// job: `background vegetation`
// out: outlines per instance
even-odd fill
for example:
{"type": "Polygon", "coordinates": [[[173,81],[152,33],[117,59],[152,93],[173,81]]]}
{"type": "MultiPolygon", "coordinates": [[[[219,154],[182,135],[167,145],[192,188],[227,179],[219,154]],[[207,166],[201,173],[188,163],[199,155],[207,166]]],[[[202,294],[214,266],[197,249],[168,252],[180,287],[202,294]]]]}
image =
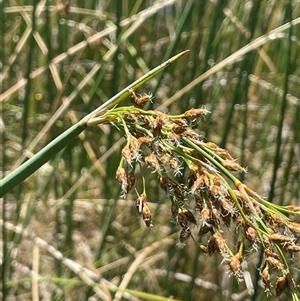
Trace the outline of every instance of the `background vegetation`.
{"type": "MultiPolygon", "coordinates": [[[[249,172],[240,176],[245,183],[272,202],[279,204],[299,204],[300,163],[299,80],[300,73],[299,46],[300,3],[294,1],[166,0],[162,1],[120,0],[56,1],[1,1],[1,96],[1,157],[2,177],[34,154],[71,125],[139,77],[176,53],[190,48],[190,52],[170,66],[138,92],[142,94],[151,92],[154,97],[150,107],[177,114],[192,108],[205,106],[211,113],[195,127],[204,138],[228,149],[249,172]]],[[[1,208],[1,283],[2,299],[13,300],[162,300],[169,297],[180,300],[272,300],[276,297],[266,295],[258,277],[260,252],[250,256],[244,266],[245,282],[239,283],[227,274],[220,262],[220,257],[201,254],[199,247],[190,239],[182,250],[177,246],[179,229],[171,220],[170,205],[165,193],[159,186],[154,175],[146,168],[140,172],[147,176],[148,201],[153,213],[154,228],[148,229],[139,218],[135,207],[136,191],[132,192],[125,200],[119,198],[120,189],[115,177],[124,140],[116,130],[108,126],[100,126],[84,132],[38,171],[2,199],[1,208]],[[118,288],[127,290],[125,294],[117,293],[118,288]]],[[[142,192],[142,183],[137,181],[137,191],[142,192]]],[[[286,300],[288,295],[283,294],[279,299],[286,300]]]]}

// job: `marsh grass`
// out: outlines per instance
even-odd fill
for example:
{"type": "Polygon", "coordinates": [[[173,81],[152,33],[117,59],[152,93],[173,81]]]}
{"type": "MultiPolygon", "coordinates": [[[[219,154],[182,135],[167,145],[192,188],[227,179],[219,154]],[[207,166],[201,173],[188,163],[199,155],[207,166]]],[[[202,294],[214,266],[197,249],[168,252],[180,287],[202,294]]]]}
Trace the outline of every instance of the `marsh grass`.
{"type": "MultiPolygon", "coordinates": [[[[146,109],[154,109],[177,115],[190,109],[204,106],[210,113],[193,128],[206,141],[211,141],[226,149],[247,170],[246,174],[236,174],[243,182],[274,204],[282,205],[299,204],[299,33],[299,4],[288,1],[258,1],[254,2],[232,1],[90,1],[69,3],[61,1],[1,3],[1,86],[2,178],[95,108],[169,57],[186,49],[191,50],[184,58],[173,63],[160,75],[135,92],[142,94],[152,92],[154,97],[146,109]]],[[[201,252],[192,239],[187,240],[185,248],[178,249],[180,227],[171,222],[170,202],[156,180],[156,176],[143,166],[135,171],[139,175],[146,173],[148,204],[153,216],[153,226],[151,230],[144,225],[135,207],[137,195],[134,190],[125,200],[119,198],[121,192],[115,177],[125,140],[118,130],[104,124],[83,132],[64,149],[28,179],[2,198],[2,270],[2,299],[43,300],[79,299],[104,300],[162,300],[171,296],[179,300],[211,300],[211,294],[215,300],[264,300],[266,296],[258,274],[260,252],[249,255],[242,271],[247,282],[238,283],[234,277],[228,277],[218,256],[209,257],[201,252]],[[118,289],[126,289],[123,297],[118,289]]],[[[232,248],[237,248],[235,229],[230,229],[228,233],[232,248]]],[[[290,263],[291,271],[298,269],[296,254],[290,263]]],[[[140,177],[135,189],[143,193],[143,182],[140,177]]],[[[290,294],[287,290],[280,298],[287,299],[290,294]]],[[[295,282],[299,283],[295,272],[295,282]]]]}

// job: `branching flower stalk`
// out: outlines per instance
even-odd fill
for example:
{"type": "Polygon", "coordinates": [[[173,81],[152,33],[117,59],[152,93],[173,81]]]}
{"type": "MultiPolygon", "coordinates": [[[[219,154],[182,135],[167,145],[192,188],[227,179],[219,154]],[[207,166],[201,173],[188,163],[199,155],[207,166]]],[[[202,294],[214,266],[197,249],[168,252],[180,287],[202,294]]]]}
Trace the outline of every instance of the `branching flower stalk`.
{"type": "MultiPolygon", "coordinates": [[[[171,115],[155,110],[144,110],[143,108],[151,99],[151,95],[139,96],[132,89],[129,96],[134,106],[110,108],[95,115],[87,121],[89,126],[106,123],[113,125],[124,134],[127,142],[122,150],[122,157],[115,176],[121,185],[123,198],[135,186],[135,177],[134,173],[136,164],[146,164],[157,176],[157,180],[170,199],[171,203],[170,210],[173,218],[177,225],[181,228],[179,236],[180,245],[184,246],[187,239],[192,238],[199,246],[201,250],[209,255],[217,253],[223,258],[222,262],[228,267],[229,272],[239,280],[243,278],[242,263],[249,252],[256,251],[260,244],[264,251],[264,258],[259,270],[266,291],[271,292],[271,288],[275,285],[275,292],[278,297],[286,290],[290,289],[293,300],[298,300],[296,292],[298,288],[292,276],[288,260],[288,256],[300,251],[300,246],[296,239],[300,234],[300,224],[292,221],[291,216],[300,215],[300,207],[295,205],[281,206],[270,203],[236,178],[234,172],[247,172],[233,158],[226,149],[222,149],[212,142],[206,142],[193,128],[196,121],[209,113],[205,108],[191,109],[180,115],[171,115]],[[237,230],[238,234],[237,250],[233,249],[229,243],[229,229],[233,225],[237,230]],[[198,238],[191,230],[199,227],[198,238]],[[185,182],[179,182],[179,176],[184,173],[185,182]]],[[[143,218],[148,228],[153,226],[152,216],[148,204],[145,181],[143,180],[143,191],[137,198],[135,204],[138,212],[143,218]]]]}

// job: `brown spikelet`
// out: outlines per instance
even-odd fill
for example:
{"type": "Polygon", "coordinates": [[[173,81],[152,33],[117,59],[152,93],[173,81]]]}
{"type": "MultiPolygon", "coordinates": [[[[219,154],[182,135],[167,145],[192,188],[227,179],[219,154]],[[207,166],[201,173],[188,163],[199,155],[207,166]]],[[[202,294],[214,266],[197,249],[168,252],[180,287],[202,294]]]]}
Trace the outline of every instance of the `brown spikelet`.
{"type": "Polygon", "coordinates": [[[144,136],[138,138],[138,143],[141,145],[139,146],[148,145],[152,142],[152,138],[144,136]]]}
{"type": "Polygon", "coordinates": [[[212,142],[206,142],[205,145],[212,149],[217,149],[218,148],[217,144],[216,144],[212,142]]]}
{"type": "Polygon", "coordinates": [[[116,178],[122,186],[125,182],[127,188],[127,173],[125,169],[121,166],[119,166],[116,171],[116,178]]]}
{"type": "Polygon", "coordinates": [[[183,228],[180,233],[180,238],[179,238],[181,243],[182,243],[188,239],[191,234],[190,228],[186,227],[187,228],[183,228]]]}
{"type": "Polygon", "coordinates": [[[198,233],[198,236],[202,237],[201,236],[208,233],[209,232],[213,233],[213,228],[207,224],[202,224],[198,233]]]}
{"type": "Polygon", "coordinates": [[[257,232],[254,227],[247,225],[249,226],[245,226],[245,235],[247,239],[251,242],[255,242],[257,240],[257,236],[258,236],[257,232]]]}
{"type": "Polygon", "coordinates": [[[282,262],[279,260],[273,257],[267,257],[266,260],[266,262],[268,262],[272,268],[280,270],[282,270],[284,266],[282,262]]]}
{"type": "Polygon", "coordinates": [[[140,146],[140,144],[137,138],[136,138],[130,134],[128,136],[127,134],[127,139],[129,142],[129,146],[131,153],[131,157],[134,157],[135,158],[139,152],[140,146]]]}
{"type": "Polygon", "coordinates": [[[121,166],[120,165],[117,169],[116,174],[116,178],[119,182],[123,191],[123,192],[128,193],[133,187],[135,183],[135,177],[133,173],[129,172],[128,172],[121,166]]]}
{"type": "Polygon", "coordinates": [[[295,235],[300,235],[300,225],[299,223],[291,222],[287,222],[286,225],[295,235]]]}
{"type": "Polygon", "coordinates": [[[181,221],[186,222],[190,222],[196,225],[197,223],[193,214],[190,210],[184,208],[180,208],[179,210],[178,217],[179,224],[181,221]]]}
{"type": "Polygon", "coordinates": [[[171,208],[171,212],[172,216],[175,221],[178,221],[178,214],[179,210],[177,206],[173,205],[171,208]]]}
{"type": "Polygon", "coordinates": [[[174,123],[172,127],[172,131],[176,134],[181,134],[188,130],[189,128],[188,124],[182,119],[177,119],[179,120],[174,120],[174,123]]]}
{"type": "Polygon", "coordinates": [[[218,247],[216,241],[216,239],[213,235],[209,241],[207,247],[207,253],[211,256],[217,249],[218,251],[218,247]]]}
{"type": "Polygon", "coordinates": [[[156,155],[152,153],[150,154],[144,158],[145,163],[150,167],[155,170],[159,170],[160,166],[159,162],[156,156],[154,156],[156,155]]]}
{"type": "Polygon", "coordinates": [[[265,288],[270,289],[271,285],[270,279],[270,275],[268,267],[267,266],[262,270],[261,274],[262,280],[265,287],[265,288]]]}
{"type": "Polygon", "coordinates": [[[267,257],[272,257],[280,261],[281,261],[281,259],[279,255],[273,251],[267,248],[267,249],[264,250],[265,253],[267,257]]]}
{"type": "Polygon", "coordinates": [[[140,108],[142,108],[151,100],[152,96],[146,94],[142,96],[137,96],[135,92],[133,91],[131,91],[130,94],[130,99],[134,106],[140,108]]]}
{"type": "Polygon", "coordinates": [[[153,134],[155,137],[160,136],[162,128],[165,125],[169,122],[169,119],[165,113],[159,112],[155,112],[157,113],[157,117],[153,120],[150,126],[150,127],[152,130],[153,134]]]}
{"type": "Polygon", "coordinates": [[[123,148],[121,154],[122,152],[122,155],[129,164],[133,163],[132,162],[132,155],[131,151],[130,146],[126,144],[123,148]]]}
{"type": "Polygon", "coordinates": [[[204,253],[207,253],[207,246],[206,246],[202,244],[199,245],[200,250],[204,253]]]}
{"type": "Polygon", "coordinates": [[[229,170],[232,171],[245,172],[245,169],[240,166],[237,162],[229,159],[226,159],[222,160],[222,165],[229,170]]]}
{"type": "Polygon", "coordinates": [[[300,212],[300,206],[294,205],[289,205],[285,207],[287,208],[287,209],[293,212],[300,212]]]}
{"type": "Polygon", "coordinates": [[[205,116],[208,112],[206,109],[202,108],[197,108],[199,109],[191,109],[185,112],[184,115],[186,117],[190,119],[195,119],[199,117],[205,116]]]}
{"type": "Polygon", "coordinates": [[[295,244],[285,244],[284,243],[283,248],[286,252],[293,253],[300,252],[300,246],[295,244]]]}
{"type": "Polygon", "coordinates": [[[224,223],[227,227],[229,227],[232,219],[236,219],[238,217],[238,213],[235,209],[235,207],[231,199],[227,198],[225,199],[221,199],[220,201],[221,217],[224,223]]]}
{"type": "Polygon", "coordinates": [[[147,201],[146,195],[144,194],[142,194],[137,198],[136,203],[136,207],[139,214],[141,214],[143,210],[144,205],[147,201]]]}
{"type": "Polygon", "coordinates": [[[241,264],[243,260],[242,254],[238,253],[231,257],[230,256],[229,265],[229,266],[234,275],[239,275],[241,271],[241,264]]]}
{"type": "Polygon", "coordinates": [[[233,157],[229,154],[228,150],[224,149],[218,147],[216,150],[216,154],[222,158],[223,159],[227,160],[234,161],[233,157]]]}
{"type": "Polygon", "coordinates": [[[144,205],[142,209],[142,216],[145,223],[147,227],[151,227],[153,226],[152,222],[152,218],[150,209],[147,203],[144,203],[144,205]]]}
{"type": "Polygon", "coordinates": [[[204,224],[209,224],[210,222],[210,210],[206,205],[201,211],[201,218],[204,224]]]}
{"type": "Polygon", "coordinates": [[[282,277],[278,277],[278,279],[277,279],[275,287],[276,291],[276,295],[277,297],[281,295],[285,290],[287,287],[287,285],[286,276],[280,276],[282,277]]]}
{"type": "Polygon", "coordinates": [[[127,193],[132,189],[135,184],[135,177],[133,173],[131,172],[127,172],[127,190],[126,188],[127,193]]]}
{"type": "Polygon", "coordinates": [[[226,255],[227,251],[226,245],[226,241],[220,233],[216,233],[213,235],[216,239],[216,244],[218,248],[218,251],[223,258],[226,255]]]}
{"type": "Polygon", "coordinates": [[[288,236],[282,234],[276,233],[272,233],[274,234],[270,234],[269,238],[271,242],[272,241],[276,243],[283,243],[292,242],[291,238],[288,236]]]}
{"type": "Polygon", "coordinates": [[[196,190],[203,190],[208,189],[210,185],[208,176],[206,175],[208,174],[204,174],[198,175],[197,173],[196,177],[197,177],[192,187],[192,192],[194,193],[198,191],[196,190]]]}

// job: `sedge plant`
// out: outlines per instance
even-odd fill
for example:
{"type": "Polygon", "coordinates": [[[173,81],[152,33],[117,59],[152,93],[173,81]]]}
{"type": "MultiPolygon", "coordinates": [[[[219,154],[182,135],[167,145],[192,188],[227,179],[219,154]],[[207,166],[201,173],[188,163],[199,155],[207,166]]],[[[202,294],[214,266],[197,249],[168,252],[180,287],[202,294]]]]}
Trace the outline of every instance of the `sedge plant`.
{"type": "MultiPolygon", "coordinates": [[[[191,108],[180,115],[172,115],[156,110],[143,109],[152,98],[149,94],[138,95],[136,90],[142,85],[188,51],[184,51],[168,60],[129,86],[78,122],[18,168],[1,180],[0,187],[1,198],[39,168],[85,129],[102,124],[108,124],[118,129],[127,141],[122,149],[120,162],[116,172],[116,178],[121,185],[122,197],[125,197],[135,187],[136,179],[135,171],[142,165],[148,166],[150,172],[155,173],[158,182],[169,198],[171,216],[180,229],[179,238],[179,246],[183,247],[188,239],[192,239],[199,247],[202,252],[210,255],[218,253],[229,272],[239,280],[243,279],[242,263],[250,253],[262,248],[264,257],[262,263],[258,268],[265,290],[279,296],[288,289],[293,300],[298,300],[297,292],[298,286],[294,281],[288,258],[300,251],[300,246],[296,239],[300,234],[300,224],[294,221],[292,217],[300,214],[300,207],[295,205],[281,206],[269,202],[244,183],[239,180],[236,174],[247,171],[232,157],[228,151],[205,139],[194,129],[195,124],[202,121],[209,112],[204,108],[191,108]],[[229,243],[229,233],[232,228],[236,229],[236,241],[233,245],[229,243]],[[131,101],[133,106],[118,106],[127,96],[131,101]]],[[[147,227],[151,228],[155,222],[148,204],[150,198],[147,194],[147,175],[143,174],[143,191],[139,192],[135,202],[136,210],[142,217],[147,227]]]]}

